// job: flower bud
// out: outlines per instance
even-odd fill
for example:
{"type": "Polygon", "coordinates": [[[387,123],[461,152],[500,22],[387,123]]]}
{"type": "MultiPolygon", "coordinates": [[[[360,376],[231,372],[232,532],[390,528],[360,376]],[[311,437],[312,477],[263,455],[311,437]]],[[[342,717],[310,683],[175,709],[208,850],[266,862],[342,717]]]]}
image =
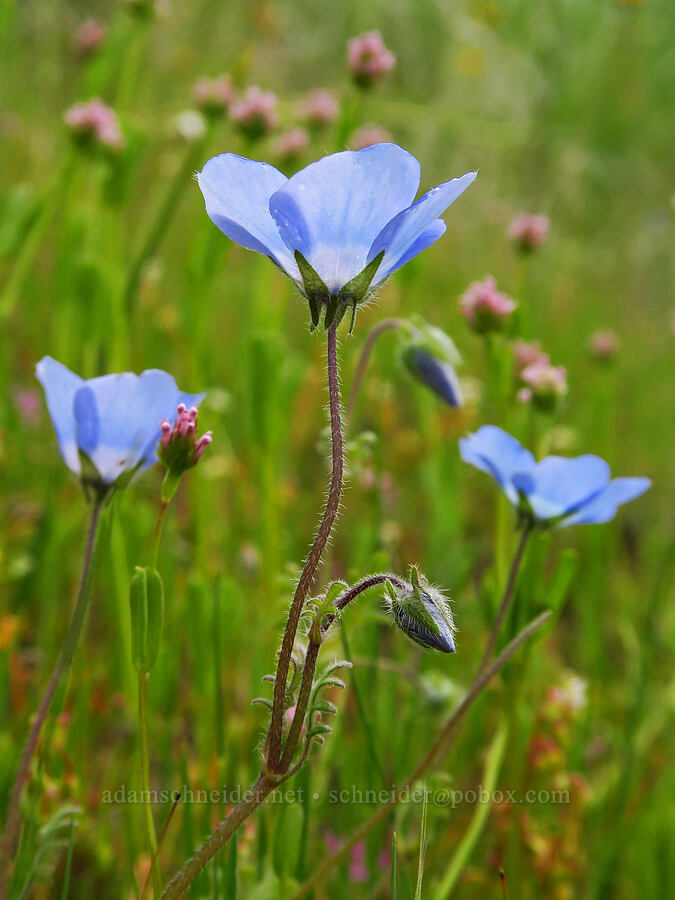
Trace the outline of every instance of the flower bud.
{"type": "Polygon", "coordinates": [[[503,330],[517,306],[514,300],[496,289],[496,283],[494,278],[490,276],[481,282],[477,281],[473,282],[461,298],[461,312],[476,333],[484,334],[503,330]]]}
{"type": "Polygon", "coordinates": [[[75,52],[79,57],[84,58],[91,56],[99,50],[104,43],[107,33],[107,27],[104,22],[97,19],[89,19],[77,28],[75,35],[75,52]]]}
{"type": "Polygon", "coordinates": [[[146,674],[150,672],[156,662],[160,645],[164,615],[164,595],[161,577],[155,569],[137,566],[130,587],[131,639],[132,662],[137,672],[146,674]]]}
{"type": "Polygon", "coordinates": [[[538,341],[527,342],[522,340],[518,340],[513,343],[512,347],[514,362],[515,372],[517,376],[521,375],[522,371],[532,364],[543,361],[549,364],[550,360],[550,356],[542,350],[541,343],[538,341]]]}
{"type": "Polygon", "coordinates": [[[415,344],[410,344],[403,350],[403,361],[411,375],[429,388],[451,407],[456,408],[463,406],[463,398],[460,383],[452,365],[430,353],[425,347],[415,344]]]}
{"type": "Polygon", "coordinates": [[[158,459],[167,469],[167,488],[163,493],[165,498],[170,497],[182,475],[197,464],[207,446],[212,442],[212,433],[209,431],[197,439],[197,407],[192,407],[188,410],[185,404],[181,403],[177,408],[177,416],[172,427],[167,419],[159,421],[162,434],[157,450],[158,459]]]}
{"type": "Polygon", "coordinates": [[[442,592],[430,585],[425,576],[419,573],[416,567],[410,566],[410,583],[399,589],[387,581],[388,608],[396,624],[406,636],[423,647],[447,653],[455,652],[454,625],[449,602],[442,592]]]}
{"type": "Polygon", "coordinates": [[[393,69],[396,63],[396,56],[387,48],[379,31],[371,31],[350,39],[347,44],[347,61],[354,80],[360,87],[368,88],[380,81],[384,80],[393,69]]]}
{"type": "Polygon", "coordinates": [[[295,127],[281,134],[274,142],[272,146],[272,153],[283,162],[287,164],[296,163],[309,146],[309,136],[306,130],[300,127],[295,127]]]}
{"type": "Polygon", "coordinates": [[[617,334],[610,330],[602,330],[594,333],[589,342],[589,350],[592,356],[597,360],[603,362],[608,362],[615,356],[619,349],[620,345],[620,340],[617,334]]]}
{"type": "Polygon", "coordinates": [[[333,94],[325,90],[313,90],[299,103],[299,112],[301,119],[313,128],[319,129],[331,124],[337,119],[339,112],[339,104],[333,94]]]}
{"type": "Polygon", "coordinates": [[[393,137],[388,131],[375,124],[365,124],[356,130],[349,141],[349,148],[355,151],[361,150],[379,143],[384,143],[393,142],[393,137]]]}

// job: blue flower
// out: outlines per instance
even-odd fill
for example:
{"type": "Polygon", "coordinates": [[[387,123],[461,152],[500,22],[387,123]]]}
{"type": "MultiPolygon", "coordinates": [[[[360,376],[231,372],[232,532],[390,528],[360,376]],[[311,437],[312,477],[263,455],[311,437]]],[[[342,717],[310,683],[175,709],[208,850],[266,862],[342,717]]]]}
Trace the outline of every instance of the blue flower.
{"type": "Polygon", "coordinates": [[[536,462],[532,454],[510,435],[496,426],[486,425],[470,436],[460,440],[460,452],[463,460],[492,476],[512,503],[528,518],[539,523],[566,527],[570,525],[607,522],[614,518],[619,506],[643,494],[652,485],[647,477],[633,477],[610,479],[610,469],[605,461],[595,455],[585,455],[573,458],[550,456],[536,462]]]}
{"type": "Polygon", "coordinates": [[[396,270],[435,242],[445,232],[445,223],[439,217],[473,181],[478,173],[472,172],[435,187],[414,203],[420,180],[420,163],[410,154],[394,144],[382,143],[361,150],[337,152],[309,165],[289,179],[272,166],[228,153],[210,159],[197,177],[210,219],[232,240],[273,260],[295,283],[310,302],[313,325],[318,324],[319,310],[325,305],[332,319],[365,300],[370,292],[396,270]]]}
{"type": "Polygon", "coordinates": [[[84,480],[91,480],[87,459],[94,468],[93,481],[111,486],[123,474],[146,468],[157,462],[156,448],[162,433],[159,420],[174,421],[180,402],[190,406],[199,405],[205,394],[193,395],[179,391],[172,376],[158,369],[147,370],[139,376],[132,373],[114,374],[84,380],[47,355],[36,366],[36,375],[44,389],[48,408],[63,460],[70,469],[84,480]]]}

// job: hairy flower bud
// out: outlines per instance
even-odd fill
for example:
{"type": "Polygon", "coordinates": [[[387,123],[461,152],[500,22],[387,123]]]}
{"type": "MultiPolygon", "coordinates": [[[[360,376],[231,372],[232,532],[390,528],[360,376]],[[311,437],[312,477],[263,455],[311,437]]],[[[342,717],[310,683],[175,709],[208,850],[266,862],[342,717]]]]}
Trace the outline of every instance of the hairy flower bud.
{"type": "Polygon", "coordinates": [[[455,652],[454,625],[449,602],[442,592],[430,585],[425,576],[418,572],[415,566],[410,567],[410,584],[406,584],[403,588],[398,588],[387,581],[387,605],[395,623],[406,636],[423,647],[447,653],[455,652]]]}

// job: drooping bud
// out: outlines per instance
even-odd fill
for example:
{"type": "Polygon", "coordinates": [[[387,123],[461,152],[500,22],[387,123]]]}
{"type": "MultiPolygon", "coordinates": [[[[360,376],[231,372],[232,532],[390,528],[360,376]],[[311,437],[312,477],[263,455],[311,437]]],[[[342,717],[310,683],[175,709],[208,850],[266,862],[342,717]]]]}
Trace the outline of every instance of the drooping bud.
{"type": "Polygon", "coordinates": [[[548,216],[524,213],[520,213],[512,221],[507,230],[507,235],[522,252],[530,252],[542,245],[547,240],[550,222],[548,216]]]}
{"type": "Polygon", "coordinates": [[[149,673],[155,664],[159,652],[164,616],[164,597],[163,584],[159,573],[154,569],[147,567],[137,567],[130,584],[131,641],[132,662],[137,672],[145,674],[149,673]]]}
{"type": "Polygon", "coordinates": [[[461,387],[456,372],[451,364],[429,353],[424,346],[410,344],[403,351],[403,361],[411,375],[429,388],[451,407],[456,408],[463,406],[463,399],[461,387]]]}
{"type": "Polygon", "coordinates": [[[177,408],[177,416],[172,427],[166,419],[159,422],[162,433],[157,450],[157,455],[168,471],[163,492],[164,500],[169,498],[175,490],[182,475],[197,464],[207,447],[212,441],[212,435],[210,431],[197,438],[197,407],[188,408],[182,402],[177,408]]]}
{"type": "Polygon", "coordinates": [[[356,36],[347,42],[347,61],[354,80],[360,87],[368,88],[385,79],[393,69],[396,63],[396,56],[386,47],[381,33],[376,30],[356,36]]]}
{"type": "Polygon", "coordinates": [[[481,282],[477,281],[473,282],[461,298],[461,312],[475,332],[484,334],[503,330],[517,306],[516,302],[505,294],[497,290],[495,279],[490,275],[481,282]]]}
{"type": "Polygon", "coordinates": [[[232,120],[243,134],[250,140],[257,140],[276,128],[278,123],[277,106],[277,97],[274,93],[262,91],[258,86],[250,86],[243,97],[231,106],[230,113],[232,120]]]}
{"type": "Polygon", "coordinates": [[[425,576],[418,572],[415,566],[410,567],[410,583],[401,588],[396,587],[387,581],[386,586],[388,595],[387,606],[396,624],[406,636],[423,647],[447,653],[455,652],[454,625],[449,602],[442,592],[430,585],[425,576]]]}

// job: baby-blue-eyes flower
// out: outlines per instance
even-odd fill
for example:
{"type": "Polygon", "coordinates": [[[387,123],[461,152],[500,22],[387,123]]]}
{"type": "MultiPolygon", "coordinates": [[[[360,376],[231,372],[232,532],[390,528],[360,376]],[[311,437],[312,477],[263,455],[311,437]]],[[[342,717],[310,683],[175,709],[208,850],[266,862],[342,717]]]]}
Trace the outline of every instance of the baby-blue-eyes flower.
{"type": "Polygon", "coordinates": [[[64,462],[82,481],[102,488],[113,485],[120,477],[148,467],[157,462],[157,445],[162,435],[161,420],[175,421],[178,405],[182,403],[189,407],[198,406],[205,394],[193,395],[179,391],[172,376],[162,370],[152,369],[137,375],[132,373],[112,374],[84,380],[47,355],[36,365],[36,376],[43,386],[50,415],[64,462]]]}
{"type": "Polygon", "coordinates": [[[326,307],[326,328],[350,306],[352,310],[392,273],[434,243],[445,232],[445,223],[439,217],[476,177],[475,171],[435,187],[414,202],[420,180],[420,164],[411,154],[394,144],[380,143],[358,151],[341,151],[316,161],[289,178],[270,165],[227,153],[211,158],[197,177],[209,217],[223,233],[244,247],[267,256],[281,268],[309,300],[313,327],[318,325],[321,309],[326,307]]]}
{"type": "Polygon", "coordinates": [[[517,507],[526,520],[544,525],[555,525],[562,527],[578,524],[603,523],[613,519],[619,506],[640,496],[650,487],[651,483],[647,477],[628,477],[612,479],[608,463],[595,455],[585,455],[573,458],[550,456],[536,462],[532,454],[510,435],[498,427],[487,425],[460,441],[460,452],[463,460],[492,476],[502,489],[511,503],[517,507]]]}

